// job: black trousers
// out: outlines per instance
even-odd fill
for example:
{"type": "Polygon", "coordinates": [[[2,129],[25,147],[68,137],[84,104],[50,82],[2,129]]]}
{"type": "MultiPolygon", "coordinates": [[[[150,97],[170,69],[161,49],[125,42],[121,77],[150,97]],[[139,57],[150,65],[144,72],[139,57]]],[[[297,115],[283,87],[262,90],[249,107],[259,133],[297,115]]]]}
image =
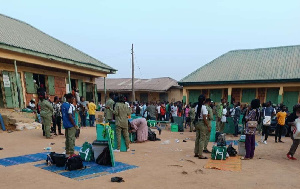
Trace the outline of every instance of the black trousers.
{"type": "Polygon", "coordinates": [[[269,134],[270,126],[263,126],[263,130],[262,135],[266,136],[265,137],[265,141],[267,141],[269,134]]]}
{"type": "Polygon", "coordinates": [[[285,126],[282,126],[278,124],[277,123],[275,134],[275,140],[276,142],[278,137],[280,142],[282,134],[283,128],[285,126]]]}
{"type": "Polygon", "coordinates": [[[61,132],[61,121],[62,123],[61,119],[62,120],[61,116],[55,116],[55,118],[53,120],[53,128],[52,129],[54,130],[52,130],[55,134],[56,132],[56,127],[57,125],[59,135],[61,132]]]}

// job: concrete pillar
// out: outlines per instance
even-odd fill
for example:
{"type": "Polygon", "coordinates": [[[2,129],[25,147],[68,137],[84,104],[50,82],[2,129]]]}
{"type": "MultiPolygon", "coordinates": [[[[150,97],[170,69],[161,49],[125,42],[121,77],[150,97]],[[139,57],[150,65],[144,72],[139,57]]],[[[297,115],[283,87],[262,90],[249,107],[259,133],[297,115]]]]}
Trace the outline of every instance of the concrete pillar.
{"type": "Polygon", "coordinates": [[[283,86],[280,86],[280,88],[278,98],[278,103],[277,104],[283,103],[282,102],[283,97],[282,99],[283,96],[283,86]]]}
{"type": "Polygon", "coordinates": [[[187,89],[183,88],[183,102],[184,104],[189,102],[188,101],[187,89]]]}
{"type": "Polygon", "coordinates": [[[231,103],[232,89],[232,87],[228,87],[228,91],[227,102],[231,103]]]}

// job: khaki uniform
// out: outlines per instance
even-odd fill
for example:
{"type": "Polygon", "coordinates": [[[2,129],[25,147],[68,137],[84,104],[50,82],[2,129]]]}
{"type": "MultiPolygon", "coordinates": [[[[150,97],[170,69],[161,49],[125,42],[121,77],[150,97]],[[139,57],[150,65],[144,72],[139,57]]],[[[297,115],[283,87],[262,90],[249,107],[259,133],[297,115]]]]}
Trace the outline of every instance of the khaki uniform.
{"type": "Polygon", "coordinates": [[[195,124],[196,132],[195,149],[194,150],[195,155],[197,155],[202,156],[205,143],[205,141],[208,131],[208,129],[203,120],[200,120],[195,124]]]}
{"type": "MultiPolygon", "coordinates": [[[[104,114],[106,120],[111,121],[113,119],[113,115],[112,111],[110,111],[107,109],[105,109],[104,114]]],[[[116,103],[110,98],[109,98],[106,103],[105,106],[111,108],[109,109],[113,109],[113,105],[116,103]]]]}
{"type": "Polygon", "coordinates": [[[194,129],[194,122],[196,114],[195,112],[195,108],[191,108],[189,112],[189,116],[191,121],[190,126],[190,131],[191,133],[194,129]]]}
{"type": "Polygon", "coordinates": [[[53,112],[53,107],[49,101],[47,100],[42,100],[44,101],[40,101],[39,104],[41,109],[40,114],[42,118],[42,122],[44,125],[44,129],[46,138],[49,138],[50,136],[50,131],[51,123],[53,112]]]}
{"type": "Polygon", "coordinates": [[[116,124],[116,131],[118,144],[117,149],[120,150],[121,144],[121,133],[123,134],[125,141],[127,150],[128,148],[129,150],[129,142],[128,123],[128,116],[132,115],[131,114],[130,108],[125,104],[123,103],[116,103],[115,109],[114,110],[110,109],[109,110],[115,114],[116,124]]]}
{"type": "Polygon", "coordinates": [[[76,128],[74,127],[69,128],[65,129],[65,135],[66,139],[65,144],[66,148],[65,151],[66,149],[66,154],[72,154],[70,155],[74,154],[75,142],[76,136],[75,138],[76,132],[76,128]]]}
{"type": "MultiPolygon", "coordinates": [[[[211,129],[211,122],[213,119],[213,112],[211,107],[206,105],[207,111],[208,109],[208,115],[209,113],[208,118],[208,124],[211,129]]],[[[211,131],[208,132],[207,130],[207,133],[204,145],[204,150],[208,150],[207,147],[210,139],[211,133],[211,131]]]]}
{"type": "Polygon", "coordinates": [[[216,130],[221,132],[221,128],[223,128],[222,132],[224,130],[225,124],[224,122],[224,125],[221,121],[223,110],[223,104],[221,103],[217,106],[216,111],[217,116],[216,125],[216,130]]]}

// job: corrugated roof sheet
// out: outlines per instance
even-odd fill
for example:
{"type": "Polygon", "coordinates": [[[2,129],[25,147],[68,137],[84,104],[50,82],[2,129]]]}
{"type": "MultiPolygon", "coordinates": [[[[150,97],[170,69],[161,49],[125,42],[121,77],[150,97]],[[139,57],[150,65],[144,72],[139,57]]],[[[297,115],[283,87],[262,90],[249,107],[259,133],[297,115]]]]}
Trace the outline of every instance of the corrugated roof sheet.
{"type": "Polygon", "coordinates": [[[82,66],[89,65],[114,71],[116,71],[115,69],[88,55],[79,50],[48,35],[41,31],[26,23],[9,17],[4,15],[0,14],[0,44],[3,44],[35,52],[41,53],[46,55],[50,55],[64,59],[74,61],[82,64],[82,66]]]}
{"type": "Polygon", "coordinates": [[[240,81],[277,80],[300,79],[299,69],[300,67],[300,45],[295,46],[288,46],[268,48],[264,48],[248,50],[234,50],[222,55],[209,63],[203,66],[189,75],[182,79],[179,83],[183,84],[188,83],[194,83],[224,82],[233,81],[231,82],[240,81]]]}
{"type": "MultiPolygon", "coordinates": [[[[135,90],[138,91],[145,91],[160,92],[164,92],[168,90],[172,87],[177,87],[182,88],[178,85],[177,81],[171,78],[167,77],[166,77],[161,78],[145,79],[140,79],[136,78],[135,81],[135,90]]],[[[106,87],[107,91],[131,91],[132,89],[132,79],[130,78],[116,78],[118,79],[110,78],[106,78],[106,87]]],[[[97,78],[96,81],[97,87],[99,91],[103,91],[104,89],[104,79],[102,78],[97,78]]]]}

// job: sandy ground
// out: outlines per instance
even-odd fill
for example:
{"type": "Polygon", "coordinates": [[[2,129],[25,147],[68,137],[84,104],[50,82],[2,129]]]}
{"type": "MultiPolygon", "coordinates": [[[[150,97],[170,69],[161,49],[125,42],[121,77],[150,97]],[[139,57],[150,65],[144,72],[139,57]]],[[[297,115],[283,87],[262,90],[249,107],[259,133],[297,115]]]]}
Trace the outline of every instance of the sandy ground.
{"type": "MultiPolygon", "coordinates": [[[[163,140],[160,142],[148,142],[141,144],[131,144],[131,148],[136,153],[116,153],[116,160],[133,165],[139,166],[139,168],[112,175],[105,176],[83,181],[77,181],[34,167],[38,162],[8,167],[4,167],[0,166],[0,189],[19,188],[42,189],[49,188],[112,188],[300,188],[300,164],[299,160],[295,161],[287,160],[286,155],[292,141],[288,138],[283,138],[284,144],[274,144],[274,136],[270,137],[268,145],[259,144],[255,152],[255,159],[250,161],[242,161],[242,172],[234,172],[204,169],[203,167],[208,160],[200,160],[193,157],[193,152],[195,133],[186,132],[182,134],[166,131],[159,137],[163,140]],[[120,176],[124,178],[125,183],[110,183],[111,176],[120,176]],[[166,140],[170,140],[170,144],[166,145],[160,144],[166,140]],[[181,141],[186,138],[192,138],[185,143],[181,141]],[[181,143],[176,143],[174,139],[179,139],[181,143]],[[183,171],[187,172],[187,175],[182,174],[183,171]],[[173,166],[173,165],[179,165],[183,167],[173,166]]],[[[0,153],[0,158],[43,152],[43,149],[48,146],[52,142],[56,143],[52,147],[55,152],[63,152],[64,142],[64,137],[60,136],[56,137],[52,140],[46,140],[41,135],[42,130],[29,130],[10,133],[4,132],[0,133],[0,146],[4,148],[0,153]]],[[[79,146],[86,140],[92,142],[96,137],[95,127],[81,130],[80,139],[76,140],[76,145],[79,146]]],[[[300,158],[299,152],[297,152],[295,157],[300,158]]],[[[234,139],[230,136],[227,136],[227,140],[234,139]]],[[[212,142],[208,145],[211,149],[212,142]]],[[[256,140],[261,137],[257,136],[256,140]]]]}

